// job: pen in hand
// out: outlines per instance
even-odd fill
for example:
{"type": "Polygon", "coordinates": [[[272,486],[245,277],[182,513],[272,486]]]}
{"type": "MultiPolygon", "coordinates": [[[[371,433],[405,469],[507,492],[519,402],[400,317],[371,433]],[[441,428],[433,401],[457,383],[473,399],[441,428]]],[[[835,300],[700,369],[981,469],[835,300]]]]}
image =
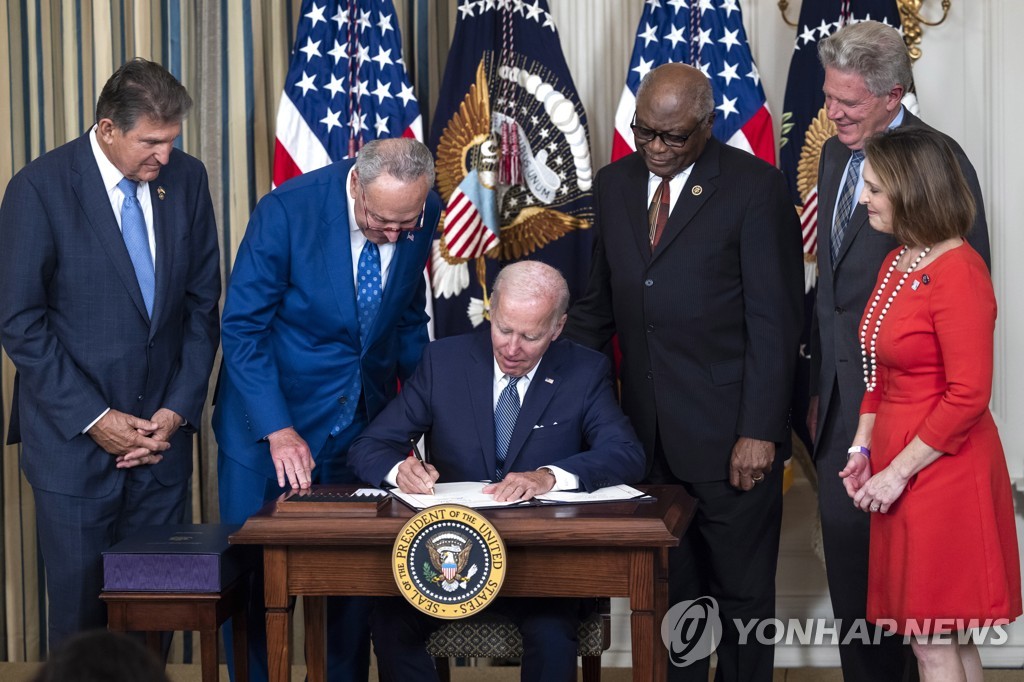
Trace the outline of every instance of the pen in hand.
{"type": "MultiPolygon", "coordinates": [[[[410,444],[415,457],[423,466],[424,471],[426,472],[426,460],[423,454],[419,449],[416,438],[410,438],[410,444]]],[[[434,493],[433,481],[429,485],[429,494],[433,495],[434,493]]]]}

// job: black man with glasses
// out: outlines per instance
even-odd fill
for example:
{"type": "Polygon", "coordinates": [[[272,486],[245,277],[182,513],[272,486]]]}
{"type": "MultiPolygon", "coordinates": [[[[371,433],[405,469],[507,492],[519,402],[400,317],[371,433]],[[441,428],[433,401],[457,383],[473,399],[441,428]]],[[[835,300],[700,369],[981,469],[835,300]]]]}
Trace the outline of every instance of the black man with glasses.
{"type": "MultiPolygon", "coordinates": [[[[596,177],[596,237],[588,291],[570,311],[564,334],[590,347],[603,348],[616,334],[621,351],[621,403],[645,448],[649,482],[682,484],[700,503],[683,543],[670,556],[669,606],[708,595],[714,598],[724,627],[718,653],[717,680],[755,681],[772,679],[773,647],[752,641],[741,646],[735,622],[774,618],[775,578],[782,510],[782,469],[790,434],[788,416],[802,317],[803,275],[800,226],[780,171],[751,154],[720,143],[712,135],[716,106],[711,84],[700,70],[681,64],[666,64],[650,72],[639,86],[632,130],[638,151],[603,168],[596,177]]],[[[670,659],[669,680],[708,680],[708,658],[684,667],[670,659]]]]}
{"type": "MultiPolygon", "coordinates": [[[[397,382],[411,376],[428,341],[424,269],[440,213],[431,154],[423,144],[411,139],[386,139],[366,143],[355,160],[341,161],[286,182],[261,200],[252,215],[235,260],[224,306],[223,363],[213,422],[219,445],[218,469],[221,519],[226,523],[240,523],[286,489],[305,488],[314,483],[354,483],[358,480],[347,464],[348,445],[397,393],[397,382]]],[[[369,660],[369,598],[329,598],[327,606],[328,680],[367,680],[369,660]]],[[[266,680],[267,660],[261,585],[257,581],[249,611],[250,680],[266,680]]]]}

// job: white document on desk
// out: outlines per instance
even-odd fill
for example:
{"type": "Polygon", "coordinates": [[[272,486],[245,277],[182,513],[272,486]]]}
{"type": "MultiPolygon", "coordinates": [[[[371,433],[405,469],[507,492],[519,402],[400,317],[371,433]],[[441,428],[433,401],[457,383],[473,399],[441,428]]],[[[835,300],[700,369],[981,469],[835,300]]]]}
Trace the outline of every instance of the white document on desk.
{"type": "Polygon", "coordinates": [[[434,483],[434,494],[415,494],[405,493],[397,488],[390,490],[391,494],[411,507],[418,510],[437,505],[446,504],[455,504],[477,509],[490,508],[505,508],[525,505],[530,503],[521,502],[496,501],[491,494],[486,494],[481,491],[489,482],[469,482],[434,483]]]}
{"type": "Polygon", "coordinates": [[[486,494],[481,491],[489,482],[453,482],[451,483],[435,483],[434,494],[413,494],[405,493],[396,488],[391,490],[391,494],[413,508],[419,510],[432,506],[443,504],[457,504],[477,509],[518,507],[523,506],[540,506],[548,504],[579,504],[623,501],[648,498],[642,491],[627,485],[619,485],[602,488],[591,492],[550,492],[524,502],[495,501],[491,494],[486,494]]]}
{"type": "Polygon", "coordinates": [[[590,492],[554,491],[539,495],[535,499],[546,503],[567,504],[583,504],[587,503],[624,501],[649,497],[644,492],[624,484],[601,488],[590,492]]]}

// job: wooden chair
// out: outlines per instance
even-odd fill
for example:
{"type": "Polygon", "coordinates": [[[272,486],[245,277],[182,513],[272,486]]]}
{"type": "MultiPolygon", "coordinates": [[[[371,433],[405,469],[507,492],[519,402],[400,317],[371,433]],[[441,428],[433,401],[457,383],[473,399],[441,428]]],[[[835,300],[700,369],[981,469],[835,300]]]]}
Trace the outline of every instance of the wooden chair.
{"type": "MultiPolygon", "coordinates": [[[[427,643],[428,653],[434,657],[439,679],[443,682],[450,682],[449,657],[517,658],[523,655],[522,637],[515,625],[506,618],[485,613],[462,620],[448,622],[433,633],[427,643]]],[[[597,608],[587,617],[581,621],[578,630],[579,654],[582,658],[583,682],[601,682],[601,654],[610,647],[610,601],[606,598],[597,600],[597,608]]]]}

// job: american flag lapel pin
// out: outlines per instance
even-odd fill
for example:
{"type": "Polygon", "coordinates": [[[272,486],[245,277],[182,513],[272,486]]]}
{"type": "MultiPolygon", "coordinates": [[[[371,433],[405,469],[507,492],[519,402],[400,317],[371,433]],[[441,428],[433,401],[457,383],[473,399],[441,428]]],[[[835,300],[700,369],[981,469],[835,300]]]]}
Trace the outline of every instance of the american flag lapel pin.
{"type": "Polygon", "coordinates": [[[919,280],[915,279],[912,283],[911,288],[915,291],[920,287],[921,283],[919,280]]]}
{"type": "Polygon", "coordinates": [[[546,378],[544,379],[545,383],[552,384],[554,383],[554,379],[552,378],[546,378]]]}

